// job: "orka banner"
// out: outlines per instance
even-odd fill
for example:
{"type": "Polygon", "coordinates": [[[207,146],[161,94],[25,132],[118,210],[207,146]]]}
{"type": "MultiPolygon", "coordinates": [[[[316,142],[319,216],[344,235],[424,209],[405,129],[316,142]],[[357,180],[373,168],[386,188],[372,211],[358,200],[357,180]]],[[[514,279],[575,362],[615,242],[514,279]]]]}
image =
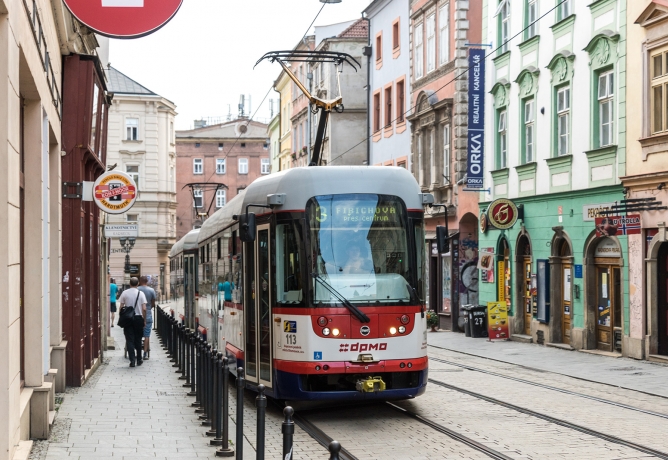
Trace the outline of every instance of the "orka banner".
{"type": "Polygon", "coordinates": [[[485,96],[485,51],[480,49],[469,49],[469,64],[468,105],[467,175],[466,183],[466,187],[470,189],[484,189],[484,118],[485,96]]]}

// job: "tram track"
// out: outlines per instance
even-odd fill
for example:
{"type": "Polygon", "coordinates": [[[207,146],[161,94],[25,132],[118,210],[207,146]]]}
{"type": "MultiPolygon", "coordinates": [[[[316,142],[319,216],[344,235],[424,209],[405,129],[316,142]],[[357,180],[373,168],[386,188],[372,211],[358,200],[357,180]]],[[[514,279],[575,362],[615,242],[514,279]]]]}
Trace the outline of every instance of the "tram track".
{"type": "Polygon", "coordinates": [[[467,395],[499,406],[561,426],[613,443],[627,447],[653,456],[661,459],[668,460],[668,453],[646,446],[595,430],[561,419],[529,409],[506,402],[501,400],[430,378],[428,381],[431,384],[467,395]]]}
{"type": "Polygon", "coordinates": [[[557,387],[499,373],[479,368],[473,366],[446,360],[441,358],[429,357],[429,360],[453,366],[467,370],[505,379],[569,395],[625,409],[665,419],[668,419],[668,414],[661,413],[644,409],[613,401],[557,387]]]}
{"type": "MultiPolygon", "coordinates": [[[[293,416],[294,423],[314,439],[328,451],[330,442],[334,440],[303,415],[295,413],[293,416]]],[[[360,460],[355,456],[342,445],[339,455],[340,460],[360,460]]]]}

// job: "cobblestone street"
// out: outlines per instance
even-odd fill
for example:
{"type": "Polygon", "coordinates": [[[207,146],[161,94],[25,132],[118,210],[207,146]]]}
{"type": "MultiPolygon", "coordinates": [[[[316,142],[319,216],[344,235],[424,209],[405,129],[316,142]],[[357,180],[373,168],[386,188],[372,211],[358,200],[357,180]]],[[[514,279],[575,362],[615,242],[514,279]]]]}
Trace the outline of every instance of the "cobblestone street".
{"type": "MultiPolygon", "coordinates": [[[[491,344],[449,333],[439,333],[428,336],[436,346],[430,347],[430,381],[426,394],[411,401],[330,407],[297,411],[303,418],[330,438],[338,440],[355,459],[505,458],[522,459],[563,458],[611,459],[668,458],[668,398],[595,381],[605,379],[604,367],[628,369],[627,362],[610,358],[516,343],[491,344]],[[529,363],[542,356],[543,367],[558,366],[561,360],[570,359],[578,373],[585,373],[582,361],[590,362],[592,375],[571,376],[533,367],[529,363]],[[503,347],[511,347],[522,356],[527,366],[506,362],[495,354],[503,347]],[[464,345],[470,345],[473,355],[457,351],[464,345]]],[[[36,445],[31,458],[36,460],[68,458],[84,459],[106,457],[131,459],[141,457],[168,459],[215,458],[214,452],[193,408],[165,353],[154,338],[152,358],[138,368],[130,369],[123,355],[122,329],[113,328],[118,349],[108,352],[104,362],[83,388],[70,390],[65,394],[50,441],[36,445]]],[[[270,402],[266,420],[266,459],[281,459],[281,408],[270,402]]],[[[325,448],[300,427],[296,427],[294,459],[327,459],[328,454],[325,448]]],[[[244,426],[244,458],[255,458],[256,414],[253,393],[246,391],[244,426]]],[[[625,386],[641,389],[646,378],[650,387],[668,368],[641,362],[643,372],[624,376],[625,386]]],[[[234,439],[235,397],[230,391],[230,439],[234,439]]]]}

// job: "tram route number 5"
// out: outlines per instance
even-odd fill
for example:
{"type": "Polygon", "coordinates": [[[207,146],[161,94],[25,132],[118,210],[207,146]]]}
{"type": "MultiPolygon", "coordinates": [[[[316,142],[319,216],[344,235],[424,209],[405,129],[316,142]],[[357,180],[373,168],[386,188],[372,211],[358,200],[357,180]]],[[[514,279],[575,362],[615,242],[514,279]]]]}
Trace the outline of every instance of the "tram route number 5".
{"type": "Polygon", "coordinates": [[[286,344],[289,345],[296,345],[297,343],[297,339],[296,334],[286,334],[286,344]]]}

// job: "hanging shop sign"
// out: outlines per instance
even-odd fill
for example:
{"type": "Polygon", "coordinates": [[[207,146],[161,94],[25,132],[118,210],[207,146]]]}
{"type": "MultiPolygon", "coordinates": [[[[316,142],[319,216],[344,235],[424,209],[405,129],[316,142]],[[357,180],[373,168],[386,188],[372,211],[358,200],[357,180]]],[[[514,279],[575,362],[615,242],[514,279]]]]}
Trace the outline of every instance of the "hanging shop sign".
{"type": "Polygon", "coordinates": [[[479,223],[480,233],[485,234],[488,228],[488,221],[487,216],[485,212],[482,212],[480,216],[479,223]]]}
{"type": "Polygon", "coordinates": [[[514,202],[505,198],[501,198],[494,201],[490,204],[487,210],[487,217],[490,224],[496,228],[504,230],[512,227],[517,221],[519,214],[518,209],[514,202]]]}
{"type": "Polygon", "coordinates": [[[617,242],[610,238],[603,238],[597,246],[595,250],[594,258],[621,258],[621,251],[620,247],[617,242]]]}
{"type": "Polygon", "coordinates": [[[126,225],[115,225],[107,224],[104,228],[104,232],[105,238],[122,238],[120,237],[137,238],[138,236],[138,225],[134,224],[126,225]]]}
{"type": "Polygon", "coordinates": [[[621,216],[615,216],[597,217],[595,220],[596,234],[598,237],[609,236],[636,235],[641,233],[641,223],[639,214],[631,214],[633,215],[621,216]]]}
{"type": "Polygon", "coordinates": [[[92,30],[101,35],[113,38],[137,38],[153,33],[162,27],[175,16],[182,4],[183,0],[63,0],[72,14],[81,22],[92,30]]]}
{"type": "Polygon", "coordinates": [[[488,335],[490,340],[499,339],[509,339],[508,309],[505,301],[501,301],[499,302],[487,302],[487,312],[488,316],[487,320],[488,328],[488,335]]]}
{"type": "Polygon", "coordinates": [[[103,211],[109,214],[121,214],[127,212],[134,205],[137,195],[137,187],[132,177],[124,172],[118,171],[107,171],[100,176],[95,182],[93,186],[93,199],[97,206],[103,211]]]}
{"type": "Polygon", "coordinates": [[[481,49],[469,49],[469,65],[468,104],[468,133],[466,187],[470,189],[483,189],[484,185],[484,165],[483,161],[484,143],[485,83],[485,51],[481,49]]]}

